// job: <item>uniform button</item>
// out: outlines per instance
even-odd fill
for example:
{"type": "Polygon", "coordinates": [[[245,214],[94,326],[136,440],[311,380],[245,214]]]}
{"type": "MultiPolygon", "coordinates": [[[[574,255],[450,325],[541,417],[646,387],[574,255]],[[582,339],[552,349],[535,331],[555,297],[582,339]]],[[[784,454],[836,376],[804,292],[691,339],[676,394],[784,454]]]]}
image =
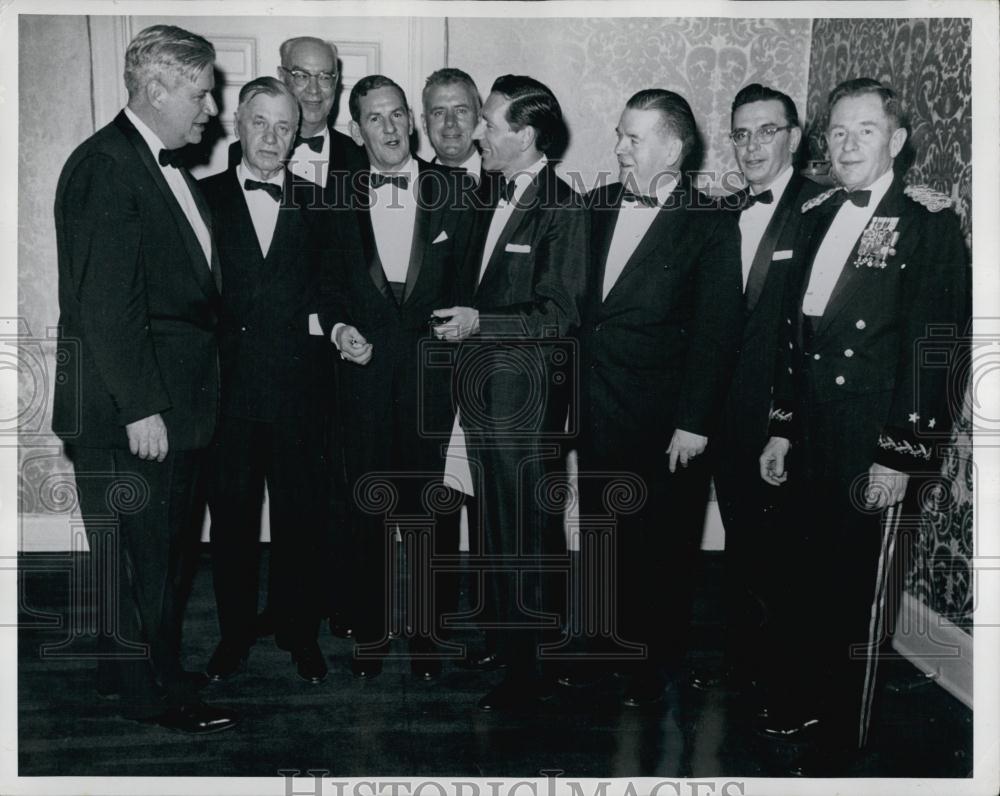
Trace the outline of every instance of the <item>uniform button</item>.
{"type": "Polygon", "coordinates": [[[857,329],[862,330],[866,328],[866,324],[864,320],[863,319],[859,319],[856,323],[855,325],[857,329]]]}
{"type": "Polygon", "coordinates": [[[838,385],[843,385],[845,382],[845,378],[842,376],[837,376],[835,379],[835,383],[838,385]]]}
{"type": "Polygon", "coordinates": [[[844,351],[844,356],[848,358],[853,357],[854,353],[852,349],[849,348],[844,351]]]}
{"type": "Polygon", "coordinates": [[[791,351],[794,347],[792,342],[789,342],[788,345],[788,346],[791,351]]]}
{"type": "Polygon", "coordinates": [[[597,332],[598,332],[602,330],[602,325],[598,324],[596,326],[595,324],[594,331],[597,332]]]}
{"type": "Polygon", "coordinates": [[[786,323],[791,326],[792,322],[791,318],[786,318],[786,323]]]}
{"type": "Polygon", "coordinates": [[[247,327],[246,326],[242,326],[241,329],[241,331],[245,332],[247,329],[247,327]]]}
{"type": "Polygon", "coordinates": [[[787,371],[790,375],[793,374],[793,370],[792,368],[788,368],[787,371]]]}
{"type": "Polygon", "coordinates": [[[818,353],[817,353],[813,355],[813,359],[815,360],[819,360],[821,359],[821,355],[818,353]]]}

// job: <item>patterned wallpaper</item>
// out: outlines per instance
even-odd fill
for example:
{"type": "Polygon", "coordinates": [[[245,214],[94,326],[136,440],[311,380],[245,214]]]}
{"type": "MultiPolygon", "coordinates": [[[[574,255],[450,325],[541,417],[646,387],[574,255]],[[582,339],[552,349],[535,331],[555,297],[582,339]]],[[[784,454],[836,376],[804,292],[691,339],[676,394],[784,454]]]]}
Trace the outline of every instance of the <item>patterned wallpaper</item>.
{"type": "Polygon", "coordinates": [[[513,71],[532,75],[548,85],[560,100],[572,137],[561,168],[564,174],[579,173],[581,186],[592,188],[602,174],[617,178],[614,130],[627,98],[640,89],[658,87],[678,92],[690,102],[703,137],[706,155],[702,168],[719,172],[736,168],[728,137],[730,104],[736,92],[748,82],[763,82],[783,90],[795,100],[802,113],[806,95],[811,21],[807,19],[610,18],[532,19],[450,19],[448,65],[465,69],[476,81],[484,98],[496,76],[513,71]]]}
{"type": "MultiPolygon", "coordinates": [[[[971,181],[972,177],[971,92],[971,22],[966,19],[817,19],[814,23],[809,75],[807,118],[818,120],[809,136],[814,153],[823,151],[818,131],[822,130],[827,94],[839,82],[850,77],[868,76],[887,83],[897,91],[910,118],[911,146],[908,155],[914,159],[905,177],[906,182],[927,184],[951,197],[967,240],[971,245],[971,181]]],[[[971,573],[974,468],[971,456],[971,401],[966,393],[961,422],[957,425],[942,470],[942,489],[928,507],[922,519],[913,568],[908,577],[907,589],[939,614],[970,630],[973,595],[971,573]]]]}

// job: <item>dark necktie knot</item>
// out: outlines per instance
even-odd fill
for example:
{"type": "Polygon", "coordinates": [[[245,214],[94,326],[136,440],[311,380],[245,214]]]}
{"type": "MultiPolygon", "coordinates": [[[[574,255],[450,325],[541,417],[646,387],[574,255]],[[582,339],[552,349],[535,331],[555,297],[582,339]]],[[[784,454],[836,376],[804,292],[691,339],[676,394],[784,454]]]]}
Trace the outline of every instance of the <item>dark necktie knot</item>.
{"type": "Polygon", "coordinates": [[[247,178],[244,182],[244,187],[247,191],[262,190],[272,197],[276,201],[280,201],[283,193],[281,185],[259,181],[247,178]]]}
{"type": "Polygon", "coordinates": [[[832,202],[831,207],[839,207],[848,201],[861,208],[867,207],[870,201],[871,195],[871,190],[858,190],[850,191],[844,189],[831,196],[832,202]]]}
{"type": "Polygon", "coordinates": [[[636,203],[645,207],[655,207],[659,204],[655,197],[639,194],[626,190],[623,194],[623,201],[636,203]]]}
{"type": "Polygon", "coordinates": [[[316,136],[306,137],[297,134],[295,141],[294,148],[304,144],[315,153],[321,152],[323,145],[323,140],[324,136],[321,134],[316,136]]]}
{"type": "Polygon", "coordinates": [[[502,178],[499,185],[499,197],[510,204],[513,200],[516,186],[516,181],[502,178]]]}
{"type": "Polygon", "coordinates": [[[409,177],[405,175],[386,174],[378,172],[371,172],[370,183],[372,189],[377,189],[387,185],[391,185],[405,191],[409,185],[409,177]]]}
{"type": "Polygon", "coordinates": [[[158,162],[161,167],[169,167],[180,168],[183,164],[182,154],[182,149],[161,149],[158,154],[158,162]]]}

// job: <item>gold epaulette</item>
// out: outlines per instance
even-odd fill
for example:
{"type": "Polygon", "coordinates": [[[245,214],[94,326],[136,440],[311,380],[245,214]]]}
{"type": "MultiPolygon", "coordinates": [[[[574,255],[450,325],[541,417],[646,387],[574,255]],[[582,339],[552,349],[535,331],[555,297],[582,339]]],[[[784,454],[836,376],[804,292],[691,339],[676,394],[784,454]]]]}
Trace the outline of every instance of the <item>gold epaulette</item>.
{"type": "Polygon", "coordinates": [[[909,185],[904,188],[904,194],[925,207],[931,212],[938,212],[953,205],[950,197],[926,185],[909,185]]]}
{"type": "Polygon", "coordinates": [[[830,189],[814,197],[803,204],[800,212],[805,213],[814,208],[820,205],[833,195],[843,189],[839,186],[830,189]]]}

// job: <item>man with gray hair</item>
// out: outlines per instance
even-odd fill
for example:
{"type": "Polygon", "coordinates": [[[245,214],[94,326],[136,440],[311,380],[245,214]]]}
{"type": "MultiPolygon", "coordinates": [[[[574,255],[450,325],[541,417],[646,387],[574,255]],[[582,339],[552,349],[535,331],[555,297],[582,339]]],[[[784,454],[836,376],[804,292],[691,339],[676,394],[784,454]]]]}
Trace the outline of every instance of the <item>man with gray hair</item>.
{"type": "Polygon", "coordinates": [[[212,96],[214,49],[206,39],[176,27],[159,25],[143,29],[127,47],[124,78],[129,94],[128,107],[74,151],[61,172],[54,209],[58,251],[60,320],[53,426],[74,465],[80,506],[94,560],[115,560],[116,594],[100,601],[117,606],[113,614],[100,616],[98,694],[120,694],[124,716],[191,733],[217,732],[235,726],[236,718],[228,711],[203,705],[196,697],[197,679],[181,669],[180,652],[184,573],[191,571],[198,535],[191,536],[195,490],[203,454],[215,430],[219,393],[216,327],[220,299],[221,277],[204,200],[183,164],[183,147],[200,141],[208,121],[219,112],[212,96]]]}
{"type": "Polygon", "coordinates": [[[330,256],[323,234],[330,224],[310,198],[313,184],[286,171],[285,162],[297,129],[299,106],[293,93],[277,78],[266,76],[243,85],[234,123],[242,148],[242,163],[200,182],[214,219],[219,257],[227,281],[219,326],[222,402],[219,425],[211,451],[208,497],[211,519],[212,563],[221,639],[205,670],[212,680],[224,680],[242,671],[254,641],[258,588],[260,516],[265,484],[268,488],[270,525],[269,600],[277,644],[290,652],[300,678],[315,685],[324,679],[328,670],[316,640],[321,608],[315,592],[318,579],[318,532],[324,513],[321,509],[324,412],[330,369],[324,337],[310,334],[310,315],[318,312],[321,266],[330,256]]]}
{"type": "Polygon", "coordinates": [[[454,68],[442,68],[434,72],[428,77],[422,93],[423,112],[421,116],[423,128],[436,154],[433,161],[449,167],[465,170],[478,184],[481,177],[481,158],[473,137],[481,108],[481,102],[478,90],[471,77],[464,71],[454,68]]]}

